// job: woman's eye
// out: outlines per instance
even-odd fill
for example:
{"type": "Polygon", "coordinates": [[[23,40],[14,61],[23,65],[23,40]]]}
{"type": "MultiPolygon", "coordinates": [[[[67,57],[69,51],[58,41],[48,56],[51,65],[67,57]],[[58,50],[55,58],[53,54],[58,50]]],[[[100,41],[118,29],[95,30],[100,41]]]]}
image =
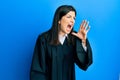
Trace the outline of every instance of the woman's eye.
{"type": "Polygon", "coordinates": [[[74,17],[74,21],[76,18],[77,17],[74,17]]]}
{"type": "Polygon", "coordinates": [[[73,18],[75,21],[76,17],[68,16],[67,16],[65,17],[69,18],[73,18]]]}
{"type": "Polygon", "coordinates": [[[70,18],[72,16],[67,16],[67,18],[70,18]]]}

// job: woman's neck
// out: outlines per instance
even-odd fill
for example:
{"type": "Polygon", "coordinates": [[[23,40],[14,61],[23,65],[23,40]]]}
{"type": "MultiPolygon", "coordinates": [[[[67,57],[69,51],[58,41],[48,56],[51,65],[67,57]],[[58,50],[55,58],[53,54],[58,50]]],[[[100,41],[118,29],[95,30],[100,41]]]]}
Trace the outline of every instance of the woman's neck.
{"type": "Polygon", "coordinates": [[[60,31],[58,35],[61,36],[65,36],[66,34],[60,31]]]}

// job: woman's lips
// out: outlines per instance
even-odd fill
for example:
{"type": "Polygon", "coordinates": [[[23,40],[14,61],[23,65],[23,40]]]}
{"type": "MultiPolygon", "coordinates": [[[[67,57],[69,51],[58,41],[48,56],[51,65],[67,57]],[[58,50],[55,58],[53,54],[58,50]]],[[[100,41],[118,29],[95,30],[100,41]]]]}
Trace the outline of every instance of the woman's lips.
{"type": "Polygon", "coordinates": [[[70,25],[67,26],[70,30],[72,26],[70,25]]]}
{"type": "Polygon", "coordinates": [[[67,31],[69,31],[70,32],[72,28],[72,25],[68,24],[67,27],[67,31]]]}

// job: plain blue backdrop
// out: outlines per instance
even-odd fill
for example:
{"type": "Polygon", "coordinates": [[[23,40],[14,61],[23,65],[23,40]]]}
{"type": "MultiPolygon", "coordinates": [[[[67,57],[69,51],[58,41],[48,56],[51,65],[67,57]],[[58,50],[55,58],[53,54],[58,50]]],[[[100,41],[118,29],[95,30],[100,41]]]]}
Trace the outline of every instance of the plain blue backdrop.
{"type": "Polygon", "coordinates": [[[89,20],[91,28],[88,34],[88,37],[92,47],[93,53],[93,64],[89,67],[87,71],[83,71],[76,66],[75,68],[76,70],[76,80],[117,80],[119,79],[120,69],[120,46],[119,48],[120,34],[119,30],[120,28],[120,0],[50,0],[1,0],[0,3],[0,80],[29,80],[29,75],[33,52],[36,40],[39,34],[47,30],[51,27],[52,22],[54,13],[57,7],[64,4],[68,4],[72,5],[76,8],[77,12],[76,22],[74,28],[77,31],[82,20],[85,19],[89,20]]]}

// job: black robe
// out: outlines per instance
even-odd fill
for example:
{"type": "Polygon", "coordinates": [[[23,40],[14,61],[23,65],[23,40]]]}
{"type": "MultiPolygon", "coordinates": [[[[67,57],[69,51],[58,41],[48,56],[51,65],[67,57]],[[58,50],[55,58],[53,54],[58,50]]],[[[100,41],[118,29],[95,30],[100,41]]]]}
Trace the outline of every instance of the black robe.
{"type": "Polygon", "coordinates": [[[66,38],[62,46],[61,44],[55,45],[50,45],[48,42],[48,40],[50,36],[49,35],[48,37],[49,33],[45,33],[41,35],[40,35],[37,40],[34,51],[30,73],[30,80],[75,80],[75,67],[74,63],[76,63],[81,69],[86,70],[92,63],[92,51],[89,43],[87,38],[87,51],[85,51],[83,47],[80,39],[76,38],[75,39],[75,45],[69,44],[68,45],[68,40],[69,36],[67,37],[66,38]]]}

